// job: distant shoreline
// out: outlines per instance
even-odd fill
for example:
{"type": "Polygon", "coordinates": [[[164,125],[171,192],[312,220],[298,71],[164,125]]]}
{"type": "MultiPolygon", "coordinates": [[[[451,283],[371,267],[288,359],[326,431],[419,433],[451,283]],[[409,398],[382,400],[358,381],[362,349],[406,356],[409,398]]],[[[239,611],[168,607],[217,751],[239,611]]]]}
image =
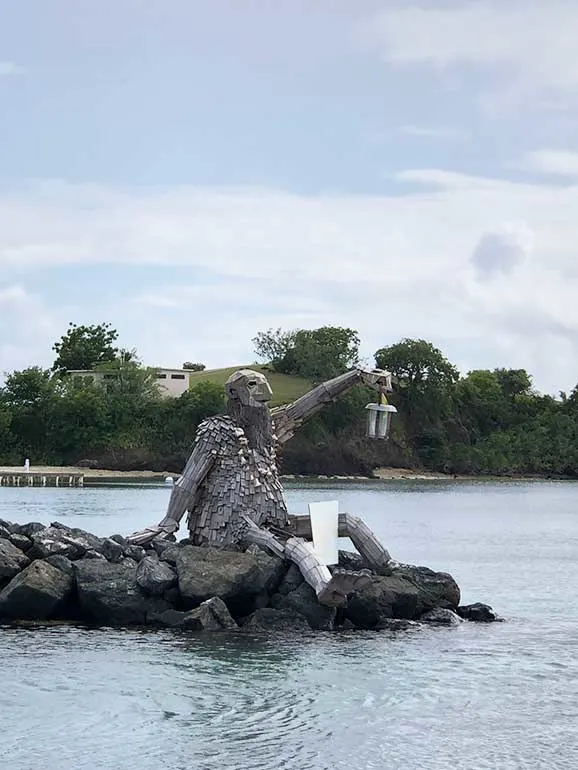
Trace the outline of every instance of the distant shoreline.
{"type": "MultiPolygon", "coordinates": [[[[486,475],[459,475],[438,473],[429,471],[404,468],[385,467],[376,469],[372,477],[356,475],[309,475],[295,474],[281,475],[282,481],[313,482],[342,482],[351,481],[358,482],[407,480],[408,481],[513,481],[576,480],[569,477],[558,476],[502,475],[498,476],[486,475]]],[[[164,483],[167,478],[178,479],[179,474],[164,471],[160,472],[147,470],[141,471],[124,471],[66,466],[43,466],[30,466],[30,472],[34,474],[82,474],[86,485],[94,485],[118,482],[128,483],[151,482],[164,483]]],[[[0,475],[21,474],[24,470],[22,466],[0,466],[0,475]]]]}

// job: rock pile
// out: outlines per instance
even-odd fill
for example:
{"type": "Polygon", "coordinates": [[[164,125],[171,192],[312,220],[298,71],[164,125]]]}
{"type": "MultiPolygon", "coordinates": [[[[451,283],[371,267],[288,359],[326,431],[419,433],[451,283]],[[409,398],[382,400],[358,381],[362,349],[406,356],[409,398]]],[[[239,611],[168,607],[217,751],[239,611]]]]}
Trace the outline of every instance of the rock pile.
{"type": "MultiPolygon", "coordinates": [[[[304,581],[296,566],[264,553],[200,548],[183,539],[180,543],[156,542],[147,550],[130,544],[119,534],[106,539],[56,522],[47,527],[35,522],[21,525],[0,520],[0,622],[62,620],[101,626],[140,625],[198,630],[235,630],[242,627],[248,630],[331,630],[340,626],[370,629],[405,627],[419,621],[453,626],[463,619],[486,622],[498,619],[489,606],[480,604],[460,607],[460,589],[450,575],[415,566],[399,565],[387,576],[374,575],[370,584],[350,597],[347,608],[337,611],[320,605],[312,589],[304,581]]],[[[341,552],[339,566],[349,569],[364,568],[363,560],[355,553],[341,552]]]]}

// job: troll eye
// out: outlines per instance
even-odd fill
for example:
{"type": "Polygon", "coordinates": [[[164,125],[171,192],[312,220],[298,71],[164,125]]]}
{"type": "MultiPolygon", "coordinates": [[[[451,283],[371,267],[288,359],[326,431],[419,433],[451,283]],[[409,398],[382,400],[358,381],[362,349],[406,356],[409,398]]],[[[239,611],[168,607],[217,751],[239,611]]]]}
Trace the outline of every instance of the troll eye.
{"type": "Polygon", "coordinates": [[[248,384],[249,387],[253,387],[257,384],[255,380],[251,380],[253,381],[249,381],[248,384]]]}

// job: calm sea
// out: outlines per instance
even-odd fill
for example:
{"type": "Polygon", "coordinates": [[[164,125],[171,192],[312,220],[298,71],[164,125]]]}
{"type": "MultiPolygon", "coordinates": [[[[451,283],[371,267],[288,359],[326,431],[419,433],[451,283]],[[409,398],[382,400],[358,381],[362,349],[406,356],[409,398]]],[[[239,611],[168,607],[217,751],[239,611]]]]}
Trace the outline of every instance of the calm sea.
{"type": "MultiPolygon", "coordinates": [[[[389,548],[394,558],[451,572],[461,585],[464,602],[480,600],[491,604],[508,622],[486,626],[464,624],[456,629],[427,629],[392,635],[355,632],[301,636],[258,637],[66,628],[29,630],[0,628],[0,769],[5,770],[269,770],[365,770],[371,768],[451,770],[570,770],[578,765],[578,485],[561,482],[502,483],[498,482],[391,482],[295,487],[287,489],[292,512],[305,513],[308,501],[338,499],[342,510],[363,515],[389,548]]],[[[101,534],[128,533],[157,520],[163,513],[171,490],[161,486],[70,489],[0,489],[0,517],[16,521],[59,521],[101,534]]]]}

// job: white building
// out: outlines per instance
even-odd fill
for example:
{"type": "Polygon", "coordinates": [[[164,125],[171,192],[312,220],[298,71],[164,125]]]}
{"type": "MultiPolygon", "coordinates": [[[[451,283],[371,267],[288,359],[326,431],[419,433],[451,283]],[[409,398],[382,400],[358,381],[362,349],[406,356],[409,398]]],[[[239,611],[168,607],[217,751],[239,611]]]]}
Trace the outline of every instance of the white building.
{"type": "Polygon", "coordinates": [[[177,397],[181,395],[189,389],[191,370],[175,369],[163,369],[157,369],[156,375],[159,388],[163,396],[168,397],[177,397]]]}
{"type": "MultiPolygon", "coordinates": [[[[161,395],[165,397],[178,397],[189,389],[191,370],[176,369],[156,368],[155,368],[157,381],[161,395]]],[[[90,377],[96,382],[101,382],[115,379],[119,376],[113,371],[75,370],[69,370],[67,373],[72,376],[90,377]]]]}

